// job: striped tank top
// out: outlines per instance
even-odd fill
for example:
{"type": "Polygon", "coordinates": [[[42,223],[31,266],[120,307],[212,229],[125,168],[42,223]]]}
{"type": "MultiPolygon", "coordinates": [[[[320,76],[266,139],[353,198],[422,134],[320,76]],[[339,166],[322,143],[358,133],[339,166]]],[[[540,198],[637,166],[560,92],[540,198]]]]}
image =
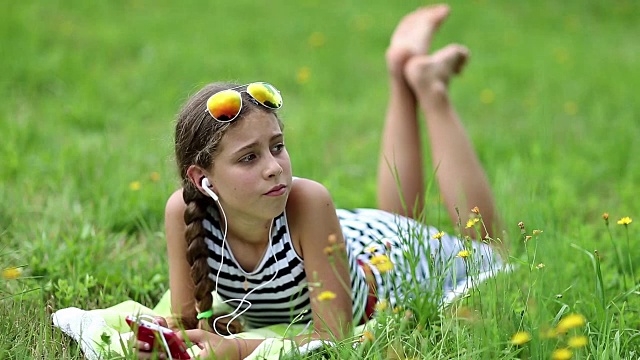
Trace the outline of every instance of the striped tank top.
{"type": "MultiPolygon", "coordinates": [[[[424,284],[425,291],[437,294],[456,288],[467,279],[465,262],[456,256],[460,250],[470,248],[456,237],[445,235],[436,240],[437,229],[402,216],[375,209],[363,209],[347,210],[338,209],[337,214],[345,240],[347,256],[350,266],[350,278],[352,293],[354,322],[358,324],[364,315],[369,291],[364,271],[359,263],[369,265],[376,283],[376,297],[388,301],[392,306],[401,299],[403,286],[409,283],[424,284]],[[372,259],[379,258],[383,254],[393,263],[393,269],[387,272],[379,271],[372,259]],[[432,275],[435,270],[441,277],[436,290],[432,275]]],[[[273,220],[270,243],[262,259],[253,271],[247,272],[241,268],[227,245],[223,246],[223,239],[218,208],[209,206],[204,222],[205,238],[209,253],[207,261],[211,269],[208,277],[218,282],[218,296],[234,308],[239,307],[246,326],[252,328],[276,324],[299,322],[305,323],[312,320],[310,297],[303,259],[296,253],[290,237],[286,214],[282,213],[273,220]]],[[[482,260],[479,269],[489,269],[497,258],[492,249],[485,244],[472,242],[473,251],[479,253],[482,260]]]]}

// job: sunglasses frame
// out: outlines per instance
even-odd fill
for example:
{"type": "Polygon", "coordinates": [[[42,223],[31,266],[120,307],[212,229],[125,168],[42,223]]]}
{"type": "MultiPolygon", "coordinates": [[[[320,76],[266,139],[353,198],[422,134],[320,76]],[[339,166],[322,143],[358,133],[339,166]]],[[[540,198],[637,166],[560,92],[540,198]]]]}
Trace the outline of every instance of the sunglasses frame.
{"type": "Polygon", "coordinates": [[[213,94],[207,99],[205,111],[216,121],[224,123],[231,122],[237,118],[242,110],[244,101],[242,97],[243,92],[247,93],[251,101],[256,104],[272,110],[277,110],[281,108],[283,104],[283,100],[279,90],[274,86],[267,82],[257,81],[259,82],[254,82],[219,91],[213,94]],[[210,110],[209,103],[211,99],[223,92],[233,92],[237,94],[240,100],[240,105],[237,112],[234,116],[227,120],[221,120],[214,116],[210,110]],[[279,99],[279,105],[276,107],[271,107],[260,101],[252,94],[248,90],[250,86],[256,84],[261,85],[267,88],[272,89],[276,92],[279,99]],[[236,90],[244,87],[244,90],[236,90]]]}

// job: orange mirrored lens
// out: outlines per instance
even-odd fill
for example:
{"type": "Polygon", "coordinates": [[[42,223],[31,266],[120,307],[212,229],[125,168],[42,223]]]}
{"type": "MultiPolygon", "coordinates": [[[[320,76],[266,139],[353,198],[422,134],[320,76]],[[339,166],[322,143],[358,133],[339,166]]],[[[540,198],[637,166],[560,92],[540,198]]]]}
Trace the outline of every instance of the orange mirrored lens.
{"type": "Polygon", "coordinates": [[[211,96],[207,102],[207,109],[211,116],[220,121],[228,121],[232,120],[240,113],[242,102],[240,93],[234,90],[224,90],[211,96]]]}
{"type": "Polygon", "coordinates": [[[269,108],[274,109],[279,109],[282,105],[282,98],[280,94],[271,84],[261,82],[259,83],[253,83],[248,85],[246,90],[252,97],[263,105],[269,108]]]}

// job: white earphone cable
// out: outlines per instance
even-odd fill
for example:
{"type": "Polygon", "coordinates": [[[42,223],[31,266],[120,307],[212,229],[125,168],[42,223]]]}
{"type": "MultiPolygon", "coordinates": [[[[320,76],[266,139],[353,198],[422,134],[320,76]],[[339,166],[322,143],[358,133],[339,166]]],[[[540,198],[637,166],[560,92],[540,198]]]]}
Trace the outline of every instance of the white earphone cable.
{"type": "MultiPolygon", "coordinates": [[[[279,269],[276,264],[276,270],[273,277],[268,281],[257,286],[242,297],[242,299],[229,299],[221,302],[225,304],[232,302],[239,302],[236,308],[229,314],[217,317],[213,323],[213,330],[220,336],[225,336],[218,332],[215,325],[219,320],[231,317],[231,319],[227,324],[226,328],[228,333],[231,333],[229,327],[231,323],[247,311],[252,305],[252,303],[246,299],[250,295],[255,291],[265,286],[274,281],[277,277],[279,269]],[[240,310],[240,309],[245,302],[247,305],[246,309],[240,310]]],[[[216,274],[215,287],[215,293],[218,294],[218,287],[219,277],[224,261],[224,253],[228,228],[228,224],[226,216],[221,204],[218,201],[218,206],[224,220],[224,229],[221,250],[221,256],[220,265],[216,274]]],[[[270,251],[276,263],[278,262],[275,252],[273,251],[271,233],[273,226],[273,221],[272,219],[268,233],[268,251],[270,251]]]]}

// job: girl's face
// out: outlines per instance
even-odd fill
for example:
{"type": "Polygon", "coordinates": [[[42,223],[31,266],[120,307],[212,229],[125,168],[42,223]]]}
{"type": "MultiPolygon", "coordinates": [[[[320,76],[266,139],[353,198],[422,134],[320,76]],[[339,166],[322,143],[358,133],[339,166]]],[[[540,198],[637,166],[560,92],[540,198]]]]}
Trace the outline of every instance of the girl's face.
{"type": "Polygon", "coordinates": [[[291,187],[292,179],[290,158],[284,146],[284,138],[275,115],[262,111],[257,111],[236,122],[225,134],[221,140],[219,151],[210,170],[212,174],[209,178],[224,210],[228,213],[244,213],[251,216],[271,219],[280,214],[284,210],[291,187]]]}

